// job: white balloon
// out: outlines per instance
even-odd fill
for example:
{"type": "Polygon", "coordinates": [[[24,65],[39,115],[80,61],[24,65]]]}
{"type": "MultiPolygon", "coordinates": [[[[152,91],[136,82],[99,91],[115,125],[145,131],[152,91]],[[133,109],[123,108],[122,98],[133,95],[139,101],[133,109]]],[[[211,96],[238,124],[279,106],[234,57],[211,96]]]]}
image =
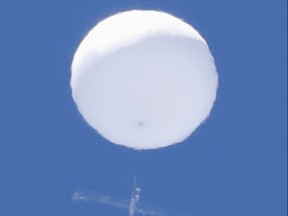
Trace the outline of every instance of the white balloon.
{"type": "Polygon", "coordinates": [[[136,149],[154,149],[171,145],[183,141],[208,117],[216,98],[218,83],[218,77],[213,57],[210,52],[206,42],[194,28],[183,21],[167,13],[156,11],[148,11],[134,10],[116,14],[98,23],[83,40],[75,53],[72,65],[71,85],[73,98],[85,120],[104,137],[113,143],[136,149]]]}

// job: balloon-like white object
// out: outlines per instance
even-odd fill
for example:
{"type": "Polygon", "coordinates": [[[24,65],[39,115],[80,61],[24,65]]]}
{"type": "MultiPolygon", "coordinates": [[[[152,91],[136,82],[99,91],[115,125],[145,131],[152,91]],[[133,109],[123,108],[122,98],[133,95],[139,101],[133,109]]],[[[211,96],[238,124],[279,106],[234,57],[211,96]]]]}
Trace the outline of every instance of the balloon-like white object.
{"type": "Polygon", "coordinates": [[[183,21],[167,13],[156,11],[149,11],[133,10],[116,14],[98,23],[83,40],[75,53],[72,65],[71,85],[73,98],[85,120],[104,137],[113,143],[136,149],[154,149],[171,145],[183,141],[208,117],[215,101],[218,84],[218,77],[213,57],[210,52],[207,43],[195,29],[183,21]]]}

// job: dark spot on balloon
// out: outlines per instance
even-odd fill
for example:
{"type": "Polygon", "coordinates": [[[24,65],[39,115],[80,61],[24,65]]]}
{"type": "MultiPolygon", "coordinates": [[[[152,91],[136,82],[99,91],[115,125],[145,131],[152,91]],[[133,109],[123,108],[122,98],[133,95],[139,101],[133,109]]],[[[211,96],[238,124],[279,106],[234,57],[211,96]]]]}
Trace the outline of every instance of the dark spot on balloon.
{"type": "Polygon", "coordinates": [[[137,124],[138,127],[140,127],[144,126],[144,122],[140,121],[138,121],[137,124]]]}

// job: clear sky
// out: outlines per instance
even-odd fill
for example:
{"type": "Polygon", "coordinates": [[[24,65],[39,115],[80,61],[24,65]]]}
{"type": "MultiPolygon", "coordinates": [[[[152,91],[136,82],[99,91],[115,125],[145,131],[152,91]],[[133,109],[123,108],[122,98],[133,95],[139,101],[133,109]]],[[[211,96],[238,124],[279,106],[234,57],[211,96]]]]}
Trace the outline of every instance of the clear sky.
{"type": "Polygon", "coordinates": [[[121,209],[99,204],[71,203],[71,196],[75,190],[83,189],[96,196],[107,195],[129,200],[132,192],[134,175],[143,191],[139,205],[146,205],[161,209],[175,216],[179,216],[179,210],[193,216],[256,216],[270,215],[285,216],[287,209],[287,60],[287,4],[285,0],[224,1],[206,0],[64,0],[36,1],[2,0],[0,6],[0,175],[0,215],[14,216],[59,216],[126,216],[128,212],[121,209]],[[71,97],[70,80],[70,68],[74,52],[85,35],[98,21],[112,14],[129,9],[154,9],[169,12],[193,25],[207,41],[216,61],[220,82],[216,104],[209,119],[197,129],[195,133],[181,144],[159,150],[147,151],[137,151],[114,145],[105,140],[83,121],[71,97]]]}

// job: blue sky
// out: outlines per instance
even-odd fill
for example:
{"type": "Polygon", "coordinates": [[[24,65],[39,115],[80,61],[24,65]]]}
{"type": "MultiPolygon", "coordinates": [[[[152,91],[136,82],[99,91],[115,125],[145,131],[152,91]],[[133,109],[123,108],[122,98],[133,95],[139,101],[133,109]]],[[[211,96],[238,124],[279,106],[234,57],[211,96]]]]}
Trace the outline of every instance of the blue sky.
{"type": "Polygon", "coordinates": [[[70,200],[74,190],[83,189],[97,195],[110,195],[129,200],[133,184],[133,177],[137,177],[138,184],[143,190],[140,204],[158,207],[172,213],[180,211],[192,216],[286,215],[287,187],[287,41],[287,3],[283,0],[226,1],[198,0],[109,0],[39,1],[1,0],[0,5],[0,70],[0,215],[24,215],[115,216],[127,215],[127,211],[103,205],[82,203],[73,204],[70,200]],[[86,33],[100,20],[114,13],[129,9],[154,9],[166,11],[182,18],[196,28],[207,41],[215,58],[220,80],[217,100],[210,118],[196,130],[194,134],[181,144],[159,150],[147,151],[135,151],[111,144],[100,136],[83,121],[71,97],[70,83],[70,67],[75,50],[86,33]]]}

